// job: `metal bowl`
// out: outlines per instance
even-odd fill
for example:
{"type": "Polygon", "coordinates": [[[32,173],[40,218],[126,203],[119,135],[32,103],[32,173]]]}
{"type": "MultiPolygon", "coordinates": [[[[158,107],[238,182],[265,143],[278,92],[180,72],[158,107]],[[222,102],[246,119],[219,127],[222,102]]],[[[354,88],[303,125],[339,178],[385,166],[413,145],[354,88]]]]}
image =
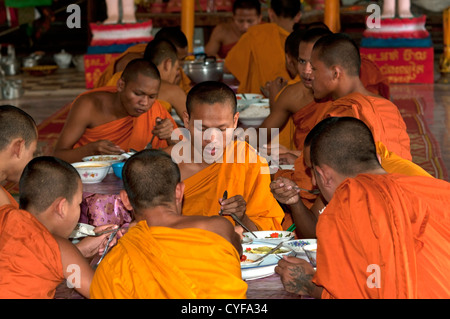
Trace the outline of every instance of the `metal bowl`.
{"type": "Polygon", "coordinates": [[[214,57],[209,57],[202,60],[198,60],[186,61],[183,64],[183,69],[186,74],[194,83],[198,83],[206,81],[221,81],[223,76],[223,72],[224,62],[220,61],[216,61],[214,57]]]}

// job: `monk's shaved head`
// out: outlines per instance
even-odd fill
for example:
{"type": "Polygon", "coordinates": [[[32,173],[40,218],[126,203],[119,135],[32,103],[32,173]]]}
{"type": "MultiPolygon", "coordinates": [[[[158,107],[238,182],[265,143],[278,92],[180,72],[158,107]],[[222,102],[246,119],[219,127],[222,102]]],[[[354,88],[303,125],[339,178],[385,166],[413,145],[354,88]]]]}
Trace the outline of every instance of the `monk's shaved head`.
{"type": "Polygon", "coordinates": [[[156,34],[154,40],[159,39],[164,39],[171,42],[173,44],[178,48],[184,48],[188,46],[187,38],[180,28],[181,27],[162,27],[156,34]]]}
{"type": "Polygon", "coordinates": [[[80,177],[76,169],[68,163],[55,157],[49,156],[43,156],[41,157],[36,157],[27,164],[21,176],[19,184],[20,193],[19,202],[20,208],[26,210],[32,210],[39,213],[45,211],[58,198],[64,198],[71,203],[79,187],[80,177]]]}
{"type": "Polygon", "coordinates": [[[160,81],[160,74],[155,64],[145,59],[134,59],[128,63],[123,72],[121,77],[126,84],[130,81],[135,81],[139,73],[147,77],[160,81]]]}
{"type": "Polygon", "coordinates": [[[127,160],[123,168],[123,180],[124,188],[127,194],[133,209],[139,213],[139,210],[151,208],[158,206],[170,204],[175,202],[175,190],[177,185],[180,181],[180,172],[178,166],[172,161],[171,156],[164,152],[159,150],[144,150],[137,153],[127,160]]]}
{"type": "Polygon", "coordinates": [[[165,60],[168,58],[172,61],[172,65],[178,60],[177,51],[176,47],[169,41],[161,38],[157,38],[147,44],[144,54],[144,59],[150,61],[157,66],[161,64],[165,60]]]}
{"type": "Polygon", "coordinates": [[[352,117],[330,117],[317,124],[309,134],[311,139],[311,163],[315,166],[319,166],[325,164],[332,168],[337,172],[346,176],[353,176],[380,167],[377,156],[376,149],[372,133],[363,121],[352,117]]]}
{"type": "Polygon", "coordinates": [[[359,77],[361,61],[359,50],[355,42],[345,34],[338,33],[336,34],[331,34],[320,38],[315,44],[312,51],[317,55],[318,59],[324,63],[329,68],[333,66],[338,65],[344,68],[348,75],[359,77]]]}
{"type": "Polygon", "coordinates": [[[285,42],[285,52],[296,59],[298,57],[299,45],[301,40],[304,35],[305,31],[301,29],[297,28],[297,29],[290,33],[285,42]]]}
{"type": "Polygon", "coordinates": [[[9,145],[14,139],[18,138],[22,138],[25,142],[25,146],[28,147],[31,143],[37,139],[37,131],[36,124],[32,117],[28,114],[22,110],[14,106],[10,105],[0,105],[0,151],[9,145]]]}
{"type": "Polygon", "coordinates": [[[237,102],[236,97],[234,91],[230,87],[225,84],[221,82],[213,81],[206,81],[198,84],[191,89],[188,94],[186,104],[187,109],[187,113],[190,115],[193,111],[196,105],[203,104],[210,104],[230,102],[232,109],[232,114],[235,114],[237,110],[237,102]]]}

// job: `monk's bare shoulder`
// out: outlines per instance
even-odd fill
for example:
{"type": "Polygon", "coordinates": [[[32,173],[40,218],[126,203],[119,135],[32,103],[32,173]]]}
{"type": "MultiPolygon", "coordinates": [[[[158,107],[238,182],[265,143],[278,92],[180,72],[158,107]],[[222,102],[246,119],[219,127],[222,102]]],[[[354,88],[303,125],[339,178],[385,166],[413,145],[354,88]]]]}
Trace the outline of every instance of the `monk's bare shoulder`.
{"type": "Polygon", "coordinates": [[[310,103],[314,100],[311,90],[306,88],[301,82],[297,82],[286,87],[284,91],[280,95],[275,104],[275,106],[289,112],[293,114],[297,112],[302,108],[310,103]]]}
{"type": "Polygon", "coordinates": [[[85,127],[94,127],[104,123],[110,120],[108,116],[113,112],[111,107],[114,103],[115,93],[109,92],[90,92],[79,97],[73,104],[71,110],[71,116],[79,121],[81,119],[86,119],[89,124],[85,127]]]}
{"type": "Polygon", "coordinates": [[[228,241],[232,242],[235,232],[234,227],[230,221],[223,217],[219,216],[208,216],[210,217],[202,216],[183,216],[183,217],[178,224],[178,227],[183,228],[197,228],[213,232],[223,237],[228,241]]]}

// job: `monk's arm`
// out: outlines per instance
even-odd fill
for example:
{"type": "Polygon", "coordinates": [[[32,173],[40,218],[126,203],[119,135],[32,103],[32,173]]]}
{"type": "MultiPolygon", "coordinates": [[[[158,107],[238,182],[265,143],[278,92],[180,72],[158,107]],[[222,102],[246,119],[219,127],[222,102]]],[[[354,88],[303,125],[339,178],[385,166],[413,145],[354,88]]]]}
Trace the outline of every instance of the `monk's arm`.
{"type": "Polygon", "coordinates": [[[88,299],[90,296],[90,286],[94,275],[94,271],[85,258],[81,254],[79,250],[67,239],[56,236],[54,236],[59,246],[61,255],[63,270],[64,277],[67,279],[68,283],[72,285],[75,290],[88,299]]]}
{"type": "Polygon", "coordinates": [[[318,218],[315,213],[314,213],[304,205],[302,200],[298,200],[297,204],[290,205],[291,212],[294,222],[294,223],[299,230],[301,234],[307,238],[316,238],[316,226],[318,218]]]}
{"type": "Polygon", "coordinates": [[[233,225],[228,220],[223,217],[219,216],[214,216],[209,218],[209,222],[200,228],[202,228],[214,232],[219,235],[223,237],[231,243],[235,247],[241,257],[243,252],[239,234],[235,230],[233,225]]]}
{"type": "MultiPolygon", "coordinates": [[[[54,156],[62,159],[70,163],[81,161],[83,157],[92,155],[103,154],[107,154],[108,151],[113,148],[110,141],[100,141],[92,143],[73,149],[73,147],[83,135],[90,123],[90,119],[93,115],[93,102],[84,97],[80,97],[73,105],[61,133],[55,146],[54,156]],[[104,146],[105,150],[101,150],[104,146]]],[[[121,153],[117,151],[109,154],[117,154],[121,153]]]]}
{"type": "Polygon", "coordinates": [[[186,100],[187,96],[186,94],[180,86],[175,85],[171,85],[169,90],[166,91],[168,92],[160,92],[159,98],[171,104],[171,105],[175,110],[180,119],[183,119],[183,114],[185,110],[186,112],[186,100]]]}
{"type": "Polygon", "coordinates": [[[210,37],[208,42],[205,46],[205,53],[209,56],[214,56],[218,58],[218,53],[220,49],[222,40],[221,39],[221,35],[223,31],[222,29],[223,29],[222,25],[217,25],[213,30],[210,37]]]}

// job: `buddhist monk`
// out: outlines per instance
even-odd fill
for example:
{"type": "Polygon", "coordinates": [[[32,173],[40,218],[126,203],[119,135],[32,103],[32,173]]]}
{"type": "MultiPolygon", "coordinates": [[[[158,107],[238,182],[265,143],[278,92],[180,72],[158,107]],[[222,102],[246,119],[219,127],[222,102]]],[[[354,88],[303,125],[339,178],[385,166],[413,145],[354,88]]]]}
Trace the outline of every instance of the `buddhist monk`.
{"type": "MultiPolygon", "coordinates": [[[[298,56],[297,71],[302,82],[294,81],[283,87],[276,97],[271,103],[271,113],[259,127],[268,129],[277,128],[284,128],[292,122],[295,127],[295,133],[291,136],[292,142],[288,143],[280,138],[280,143],[284,148],[280,150],[281,158],[290,157],[294,159],[299,156],[302,145],[302,137],[306,132],[302,129],[304,116],[316,107],[311,86],[312,76],[312,71],[310,63],[311,52],[315,42],[322,37],[332,33],[325,25],[315,23],[308,26],[306,30],[300,37],[297,50],[298,56]]],[[[369,91],[389,99],[389,86],[386,79],[374,63],[370,60],[366,58],[361,58],[360,78],[365,88],[369,91]]],[[[275,92],[279,90],[273,80],[270,85],[275,92]]]]}
{"type": "MultiPolygon", "coordinates": [[[[310,61],[312,72],[312,76],[309,83],[314,93],[314,100],[332,100],[322,103],[318,103],[313,100],[310,105],[304,107],[294,115],[294,123],[296,123],[296,134],[295,139],[297,148],[301,148],[308,132],[321,120],[330,116],[352,116],[363,120],[372,131],[377,142],[382,142],[388,150],[407,160],[411,160],[409,137],[406,131],[406,126],[396,106],[388,100],[367,90],[359,78],[360,66],[359,50],[355,43],[347,36],[343,34],[332,34],[321,37],[314,45],[310,61]]],[[[277,172],[276,177],[281,176],[294,180],[301,188],[312,189],[311,178],[307,171],[302,154],[294,161],[294,170],[277,172]]],[[[308,194],[301,194],[306,206],[310,207],[314,201],[316,197],[308,194]]]]}
{"type": "Polygon", "coordinates": [[[224,23],[220,23],[214,27],[208,42],[205,46],[205,53],[209,56],[214,56],[221,59],[225,58],[230,50],[247,30],[251,26],[261,23],[262,19],[261,8],[261,4],[259,0],[236,0],[233,4],[232,12],[233,16],[231,21],[224,23]]]}
{"type": "Polygon", "coordinates": [[[280,276],[285,289],[293,293],[321,298],[450,298],[450,292],[450,260],[448,254],[450,247],[450,219],[448,207],[450,203],[450,184],[442,180],[421,176],[407,176],[387,173],[380,165],[371,131],[363,122],[352,117],[325,119],[329,122],[327,127],[311,141],[311,163],[315,182],[328,203],[317,224],[317,272],[307,261],[293,257],[288,257],[281,260],[275,270],[280,276]]]}
{"type": "MultiPolygon", "coordinates": [[[[170,113],[173,107],[178,115],[178,116],[182,117],[185,110],[186,98],[186,93],[176,82],[180,72],[180,65],[178,60],[176,47],[170,42],[162,38],[158,38],[150,42],[147,46],[144,53],[144,59],[155,64],[159,72],[161,79],[161,84],[158,96],[158,100],[166,109],[170,113]]],[[[117,86],[117,82],[121,76],[123,72],[116,72],[106,86],[117,86]]]]}
{"type": "Polygon", "coordinates": [[[69,162],[81,161],[86,156],[101,154],[120,154],[131,149],[140,150],[144,149],[151,140],[153,148],[165,148],[171,143],[170,135],[176,124],[172,117],[160,103],[156,101],[159,92],[160,82],[159,72],[154,64],[143,59],[135,59],[128,64],[118,82],[116,87],[105,87],[90,91],[81,95],[74,101],[63,129],[55,147],[54,155],[69,162]]]}
{"type": "MultiPolygon", "coordinates": [[[[147,43],[140,43],[129,48],[113,61],[103,72],[93,87],[96,88],[106,86],[115,73],[123,71],[129,62],[135,59],[143,58],[147,43]]],[[[163,27],[155,34],[155,39],[159,38],[167,40],[173,43],[177,49],[177,54],[181,64],[187,56],[187,39],[186,37],[179,27],[163,27]]],[[[176,82],[187,93],[192,85],[189,79],[180,67],[180,74],[177,75],[176,82]]]]}
{"type": "Polygon", "coordinates": [[[37,146],[37,138],[38,134],[35,122],[29,114],[14,106],[10,105],[1,105],[0,108],[0,205],[12,204],[15,208],[20,207],[14,197],[1,185],[5,182],[9,182],[18,183],[23,170],[26,165],[34,156],[37,146]]]}
{"type": "Polygon", "coordinates": [[[183,216],[181,212],[185,185],[181,182],[179,168],[165,152],[156,150],[144,150],[128,159],[123,169],[124,190],[119,194],[125,206],[133,211],[136,224],[119,240],[117,245],[106,256],[97,269],[91,287],[91,298],[197,299],[246,298],[247,284],[241,279],[240,258],[242,251],[239,235],[235,232],[232,224],[222,216],[183,216]]]}
{"type": "Polygon", "coordinates": [[[286,38],[293,30],[293,25],[299,21],[301,16],[301,7],[299,1],[283,0],[272,0],[268,12],[270,23],[261,24],[250,27],[229,52],[225,60],[225,65],[224,70],[233,74],[240,83],[238,89],[238,93],[260,93],[261,87],[264,87],[267,81],[271,81],[279,77],[288,79],[289,75],[285,67],[285,54],[284,47],[286,38]]]}
{"type": "MultiPolygon", "coordinates": [[[[316,238],[316,224],[320,214],[324,208],[326,201],[320,195],[309,210],[300,199],[299,192],[301,192],[294,181],[283,177],[279,177],[270,184],[271,190],[275,198],[282,204],[288,205],[293,221],[296,226],[296,231],[297,235],[301,234],[301,237],[308,238],[316,238]]],[[[397,173],[409,176],[426,176],[432,178],[432,176],[419,166],[411,161],[404,159],[392,152],[388,151],[385,145],[378,141],[375,145],[378,159],[384,170],[391,173],[397,173]]],[[[304,154],[304,161],[308,171],[310,172],[312,168],[310,160],[310,147],[312,139],[320,134],[329,124],[332,120],[323,120],[316,125],[308,134],[305,139],[303,150],[304,154]]]]}
{"type": "Polygon", "coordinates": [[[269,190],[270,178],[267,161],[256,154],[256,151],[245,142],[240,140],[234,141],[239,114],[236,110],[236,97],[233,91],[226,85],[220,82],[209,81],[196,84],[187,95],[187,110],[183,119],[185,127],[184,131],[185,137],[175,145],[166,149],[180,168],[182,181],[186,185],[182,215],[194,215],[213,216],[222,214],[234,224],[234,220],[230,217],[230,213],[234,213],[248,229],[253,231],[260,230],[280,230],[284,213],[269,190]],[[223,197],[226,190],[228,198],[223,197]]]}
{"type": "Polygon", "coordinates": [[[67,239],[77,224],[80,213],[80,206],[82,199],[82,187],[81,180],[75,168],[69,164],[59,159],[51,157],[39,157],[30,161],[26,166],[20,179],[20,209],[11,205],[0,206],[0,298],[41,299],[54,297],[56,287],[66,279],[79,293],[88,298],[90,284],[94,272],[87,261],[76,247],[67,239]]]}

